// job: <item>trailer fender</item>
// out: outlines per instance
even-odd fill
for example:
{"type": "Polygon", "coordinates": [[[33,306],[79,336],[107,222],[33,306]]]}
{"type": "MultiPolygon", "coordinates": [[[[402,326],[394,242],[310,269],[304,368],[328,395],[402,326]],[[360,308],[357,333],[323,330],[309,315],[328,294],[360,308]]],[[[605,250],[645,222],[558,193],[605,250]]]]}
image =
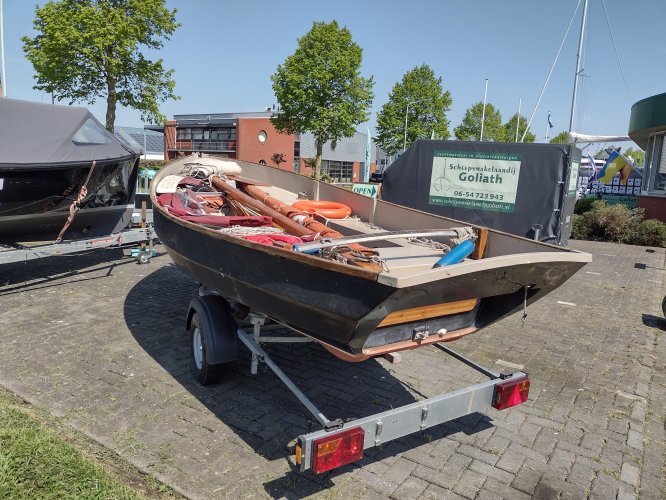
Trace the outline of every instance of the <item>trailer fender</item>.
{"type": "Polygon", "coordinates": [[[201,334],[205,337],[206,347],[206,360],[209,365],[215,365],[237,361],[239,357],[239,343],[237,333],[237,325],[232,315],[229,303],[220,296],[208,295],[193,298],[190,304],[187,320],[187,329],[190,329],[192,318],[196,312],[200,318],[201,334]]]}

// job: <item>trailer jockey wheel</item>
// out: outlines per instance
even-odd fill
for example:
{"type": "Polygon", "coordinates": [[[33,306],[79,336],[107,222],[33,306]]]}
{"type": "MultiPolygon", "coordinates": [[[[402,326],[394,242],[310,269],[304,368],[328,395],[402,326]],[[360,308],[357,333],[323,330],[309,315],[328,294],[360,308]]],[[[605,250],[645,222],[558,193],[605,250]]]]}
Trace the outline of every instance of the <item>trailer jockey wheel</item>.
{"type": "Polygon", "coordinates": [[[141,264],[147,264],[150,260],[150,252],[146,251],[143,251],[137,254],[137,261],[141,264]]]}
{"type": "Polygon", "coordinates": [[[198,382],[203,385],[213,384],[220,381],[223,369],[223,364],[209,364],[207,360],[207,355],[208,349],[206,332],[203,331],[204,326],[199,313],[195,312],[192,317],[189,332],[190,344],[192,351],[192,372],[198,382]]]}

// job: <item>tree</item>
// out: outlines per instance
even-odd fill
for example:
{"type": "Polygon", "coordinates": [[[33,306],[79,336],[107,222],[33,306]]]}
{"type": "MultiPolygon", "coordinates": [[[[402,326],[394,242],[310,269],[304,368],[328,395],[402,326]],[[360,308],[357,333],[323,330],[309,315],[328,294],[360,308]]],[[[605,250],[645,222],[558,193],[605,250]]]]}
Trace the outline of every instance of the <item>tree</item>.
{"type": "Polygon", "coordinates": [[[284,153],[274,153],[271,158],[272,161],[276,164],[278,168],[280,164],[286,161],[284,153]]]}
{"type": "Polygon", "coordinates": [[[323,145],[331,140],[334,144],[343,137],[351,137],[355,132],[355,125],[367,121],[373,97],[372,88],[374,84],[373,78],[364,78],[359,74],[362,60],[362,50],[352,39],[350,31],[334,22],[315,22],[311,30],[299,40],[297,49],[277,70],[271,77],[276,98],[280,105],[279,110],[270,119],[279,132],[290,134],[312,132],[315,137],[316,151],[314,177],[319,178],[323,145]]]}
{"type": "MultiPolygon", "coordinates": [[[[478,102],[466,110],[464,117],[460,125],[454,129],[455,136],[459,140],[479,141],[480,137],[482,117],[484,116],[483,111],[483,102],[478,102]]],[[[483,120],[483,141],[505,141],[505,129],[502,123],[501,113],[490,103],[486,103],[485,112],[485,117],[483,120]]]]}
{"type": "MultiPolygon", "coordinates": [[[[527,118],[517,113],[516,112],[504,126],[505,131],[504,135],[507,142],[521,142],[521,139],[527,127],[527,118]],[[516,128],[517,124],[519,128],[516,141],[516,128]]],[[[534,143],[537,137],[528,129],[524,139],[522,142],[529,143],[534,143]]],[[[484,128],[484,138],[485,136],[485,126],[484,128]]]]}
{"type": "Polygon", "coordinates": [[[635,165],[639,167],[643,166],[645,158],[645,151],[638,149],[634,149],[630,146],[624,153],[624,155],[634,161],[635,165]]]}
{"type": "Polygon", "coordinates": [[[448,139],[450,135],[446,114],[452,103],[450,92],[442,90],[442,77],[436,77],[432,69],[428,65],[424,64],[405,73],[401,82],[395,84],[389,96],[389,100],[382,108],[377,117],[377,143],[389,154],[394,154],[402,150],[419,138],[429,138],[433,135],[439,139],[448,139]]]}
{"type": "Polygon", "coordinates": [[[51,94],[59,101],[65,99],[75,102],[85,101],[92,105],[98,98],[106,98],[106,129],[113,131],[117,104],[140,110],[142,119],[159,122],[166,118],[159,112],[159,102],[178,98],[173,92],[175,83],[172,79],[173,70],[165,71],[162,59],[152,61],[145,58],[139,49],[144,48],[159,50],[179,25],[175,20],[176,10],[171,11],[165,7],[165,0],[63,0],[47,2],[43,7],[37,7],[33,27],[39,34],[33,38],[23,36],[23,50],[37,73],[37,84],[34,88],[51,94]]]}
{"type": "Polygon", "coordinates": [[[567,144],[571,142],[569,138],[569,133],[566,131],[562,131],[551,139],[548,143],[555,144],[567,144]]]}

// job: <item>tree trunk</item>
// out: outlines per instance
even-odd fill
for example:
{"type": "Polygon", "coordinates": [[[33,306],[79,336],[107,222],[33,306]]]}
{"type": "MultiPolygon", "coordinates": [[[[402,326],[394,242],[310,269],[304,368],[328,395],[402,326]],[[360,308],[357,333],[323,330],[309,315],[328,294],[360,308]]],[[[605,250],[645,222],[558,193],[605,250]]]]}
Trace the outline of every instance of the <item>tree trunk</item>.
{"type": "Polygon", "coordinates": [[[319,180],[321,176],[320,170],[323,152],[323,141],[321,135],[319,135],[316,141],[315,169],[314,174],[315,179],[319,180]]]}
{"type": "Polygon", "coordinates": [[[112,75],[107,75],[107,100],[106,123],[106,128],[109,132],[114,133],[114,128],[116,113],[116,106],[117,98],[116,91],[115,80],[112,75]]]}

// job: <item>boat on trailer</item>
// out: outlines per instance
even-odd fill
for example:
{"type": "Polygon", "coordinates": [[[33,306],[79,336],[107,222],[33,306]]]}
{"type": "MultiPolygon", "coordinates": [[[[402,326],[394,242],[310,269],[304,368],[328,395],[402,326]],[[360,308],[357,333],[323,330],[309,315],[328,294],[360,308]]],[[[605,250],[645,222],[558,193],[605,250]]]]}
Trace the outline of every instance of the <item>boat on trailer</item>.
{"type": "Polygon", "coordinates": [[[36,103],[2,97],[0,101],[0,243],[6,243],[81,239],[113,234],[127,226],[132,217],[139,159],[139,154],[127,148],[100,124],[86,108],[36,103]]]}
{"type": "Polygon", "coordinates": [[[150,188],[155,228],[172,260],[201,284],[235,304],[235,311],[255,310],[314,340],[336,356],[347,361],[361,361],[375,356],[460,339],[528,306],[560,286],[592,258],[588,254],[388,203],[290,172],[238,160],[196,154],[171,161],[156,176],[150,188]],[[340,216],[340,209],[349,208],[350,216],[332,219],[327,207],[340,216]]]}

